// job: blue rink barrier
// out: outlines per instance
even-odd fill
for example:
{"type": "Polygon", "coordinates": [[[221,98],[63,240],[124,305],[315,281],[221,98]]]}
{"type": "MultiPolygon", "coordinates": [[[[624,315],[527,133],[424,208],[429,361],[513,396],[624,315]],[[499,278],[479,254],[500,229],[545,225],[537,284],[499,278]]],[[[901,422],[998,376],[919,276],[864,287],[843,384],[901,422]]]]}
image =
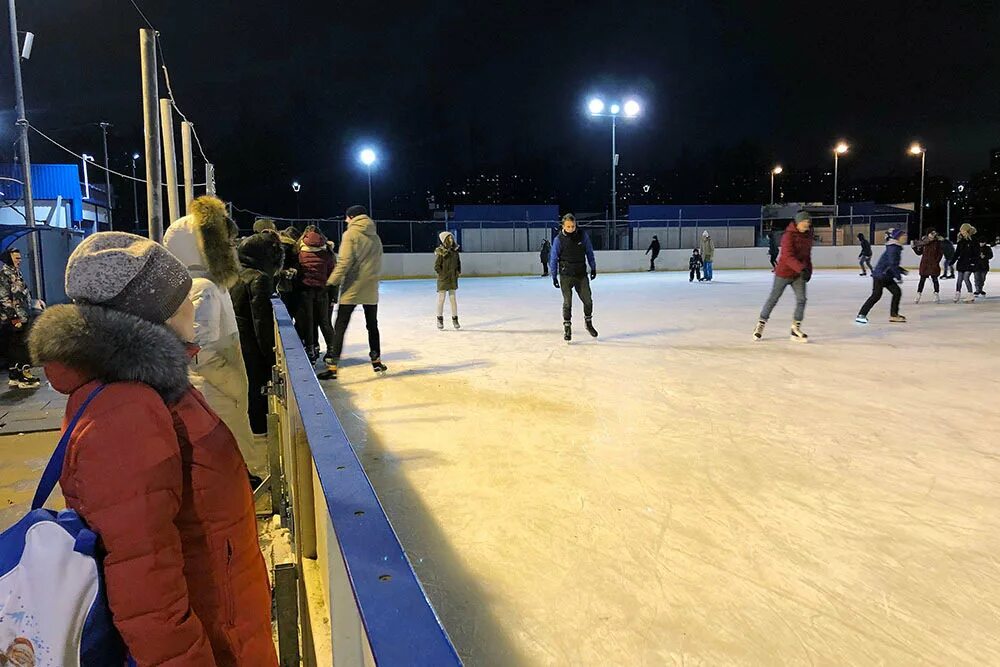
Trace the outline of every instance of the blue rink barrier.
{"type": "MultiPolygon", "coordinates": [[[[269,432],[271,436],[271,503],[290,529],[297,577],[297,604],[303,665],[444,667],[463,664],[424,591],[371,484],[319,382],[282,301],[273,298],[277,360],[269,390],[270,398],[269,432]]],[[[280,639],[282,623],[282,591],[275,585],[280,639]]]]}

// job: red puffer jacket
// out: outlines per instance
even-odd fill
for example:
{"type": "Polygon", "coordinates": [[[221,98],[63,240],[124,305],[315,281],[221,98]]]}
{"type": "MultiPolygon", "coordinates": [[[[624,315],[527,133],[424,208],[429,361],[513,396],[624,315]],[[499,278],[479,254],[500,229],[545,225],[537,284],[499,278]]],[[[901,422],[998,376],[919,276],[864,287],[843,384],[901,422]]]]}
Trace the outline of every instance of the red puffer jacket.
{"type": "Polygon", "coordinates": [[[325,287],[327,280],[335,268],[335,257],[327,245],[326,238],[317,232],[311,231],[303,235],[298,256],[301,280],[304,285],[310,287],[325,287]]]}
{"type": "Polygon", "coordinates": [[[812,271],[811,252],[813,240],[812,232],[800,233],[794,222],[789,224],[781,238],[779,259],[775,269],[775,274],[780,277],[788,279],[793,279],[805,272],[807,278],[811,276],[812,271]]]}
{"type": "Polygon", "coordinates": [[[246,467],[232,434],[187,380],[188,351],[170,330],[131,315],[96,306],[68,305],[49,308],[38,320],[29,340],[34,358],[43,365],[54,388],[70,396],[65,415],[72,416],[98,382],[107,385],[86,410],[69,442],[60,484],[68,506],[77,511],[98,536],[105,551],[104,574],[115,624],[138,665],[180,667],[273,667],[278,665],[271,634],[270,593],[266,568],[260,549],[246,467]]]}

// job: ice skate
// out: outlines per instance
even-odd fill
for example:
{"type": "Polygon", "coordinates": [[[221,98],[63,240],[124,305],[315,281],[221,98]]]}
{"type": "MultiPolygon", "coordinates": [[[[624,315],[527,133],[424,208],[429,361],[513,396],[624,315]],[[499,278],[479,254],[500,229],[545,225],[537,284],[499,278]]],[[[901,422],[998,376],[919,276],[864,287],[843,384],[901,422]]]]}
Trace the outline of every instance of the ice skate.
{"type": "Polygon", "coordinates": [[[338,377],[338,371],[336,363],[328,363],[326,366],[326,370],[317,374],[318,379],[323,380],[336,380],[338,377]]]}
{"type": "Polygon", "coordinates": [[[444,328],[444,320],[443,316],[439,316],[436,318],[437,322],[437,326],[438,330],[443,330],[444,328]]]}
{"type": "Polygon", "coordinates": [[[373,370],[377,376],[383,376],[387,371],[387,367],[379,360],[373,360],[372,363],[373,370]]]}
{"type": "Polygon", "coordinates": [[[599,335],[597,330],[594,327],[591,319],[589,317],[585,322],[586,329],[591,336],[595,338],[599,335]]]}
{"type": "Polygon", "coordinates": [[[456,330],[460,330],[461,328],[458,317],[453,315],[452,320],[452,324],[454,329],[456,330]]]}
{"type": "Polygon", "coordinates": [[[29,366],[26,365],[20,368],[20,377],[18,383],[18,388],[23,389],[34,389],[40,387],[40,379],[33,375],[29,366]]]}
{"type": "Polygon", "coordinates": [[[753,332],[753,339],[756,341],[761,340],[764,330],[766,324],[766,320],[759,320],[753,332]]]}
{"type": "Polygon", "coordinates": [[[889,321],[891,323],[906,323],[907,320],[906,317],[900,314],[890,316],[889,321]]]}
{"type": "Polygon", "coordinates": [[[865,316],[860,314],[856,317],[855,322],[859,324],[866,325],[868,324],[868,318],[865,316]]]}
{"type": "Polygon", "coordinates": [[[935,292],[934,295],[934,302],[936,303],[940,303],[940,294],[937,292],[935,292]]]}
{"type": "Polygon", "coordinates": [[[801,329],[801,322],[793,322],[790,333],[790,338],[792,341],[806,343],[804,342],[808,342],[808,336],[801,329]]]}
{"type": "Polygon", "coordinates": [[[336,361],[330,352],[327,352],[323,357],[323,362],[326,367],[336,366],[336,361]]]}
{"type": "Polygon", "coordinates": [[[965,303],[974,303],[976,299],[976,295],[969,293],[964,300],[965,303]]]}
{"type": "Polygon", "coordinates": [[[572,340],[572,328],[570,322],[564,322],[564,341],[569,342],[572,340]]]}
{"type": "Polygon", "coordinates": [[[919,292],[918,292],[914,300],[914,304],[918,304],[920,303],[922,294],[919,292]]]}

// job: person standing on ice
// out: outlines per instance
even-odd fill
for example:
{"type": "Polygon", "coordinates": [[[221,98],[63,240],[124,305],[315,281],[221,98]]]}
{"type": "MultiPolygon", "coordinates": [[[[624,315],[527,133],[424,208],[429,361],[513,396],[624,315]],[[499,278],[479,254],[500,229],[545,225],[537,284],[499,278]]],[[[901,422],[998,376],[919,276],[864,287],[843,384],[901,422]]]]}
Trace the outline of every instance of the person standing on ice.
{"type": "Polygon", "coordinates": [[[340,286],[340,294],[334,330],[332,350],[324,357],[328,369],[318,377],[322,379],[337,379],[338,367],[346,331],[355,308],[361,304],[365,316],[369,342],[369,354],[374,373],[381,375],[388,369],[381,361],[380,334],[377,321],[380,277],[382,267],[383,245],[365,206],[356,205],[346,209],[347,228],[343,236],[336,266],[326,283],[331,286],[340,286]]]}
{"type": "Polygon", "coordinates": [[[907,234],[905,230],[899,229],[894,229],[889,232],[885,250],[872,273],[873,281],[872,293],[863,305],[855,321],[859,324],[867,325],[869,321],[867,316],[872,308],[881,298],[884,291],[888,290],[892,296],[889,322],[894,323],[906,323],[906,318],[899,313],[899,309],[902,293],[897,283],[907,271],[900,266],[903,245],[907,243],[907,234]]]}
{"type": "Polygon", "coordinates": [[[860,276],[866,276],[868,272],[873,272],[871,261],[873,254],[870,242],[865,237],[863,233],[858,233],[857,236],[861,249],[859,256],[859,263],[861,270],[860,276]]]}
{"type": "Polygon", "coordinates": [[[777,261],[779,254],[779,244],[775,237],[775,233],[772,229],[767,235],[769,259],[772,269],[772,273],[774,272],[777,265],[777,261]]]}
{"type": "Polygon", "coordinates": [[[443,313],[445,297],[449,296],[453,327],[457,330],[461,328],[459,323],[456,291],[458,287],[458,279],[461,272],[461,261],[459,253],[460,248],[451,232],[445,231],[439,234],[440,245],[435,249],[435,271],[437,275],[437,326],[440,331],[444,329],[443,313]]]}
{"type": "Polygon", "coordinates": [[[651,272],[655,271],[655,261],[660,253],[661,247],[657,237],[655,234],[645,254],[651,254],[649,271],[651,272]]]}
{"type": "Polygon", "coordinates": [[[956,290],[954,300],[957,304],[961,298],[961,289],[964,282],[968,294],[965,302],[970,303],[975,302],[975,294],[972,286],[971,277],[977,269],[980,254],[978,245],[973,237],[978,232],[970,223],[963,223],[960,228],[958,241],[955,252],[955,265],[957,269],[956,278],[956,290]]]}
{"type": "Polygon", "coordinates": [[[776,267],[772,290],[760,314],[759,320],[753,334],[753,340],[760,340],[767,322],[775,306],[786,288],[790,285],[795,293],[796,303],[790,335],[791,340],[798,342],[808,342],[808,337],[801,329],[807,298],[806,285],[811,278],[812,271],[811,252],[813,241],[811,230],[811,217],[808,212],[800,211],[788,226],[782,236],[779,260],[776,267]]]}
{"type": "Polygon", "coordinates": [[[935,230],[931,229],[924,239],[913,244],[913,249],[915,253],[921,256],[919,267],[919,281],[915,303],[920,303],[922,292],[928,277],[932,279],[934,290],[934,297],[935,303],[940,303],[940,292],[939,277],[941,272],[940,265],[943,254],[940,238],[935,230]]]}
{"type": "Polygon", "coordinates": [[[975,278],[976,296],[986,296],[984,289],[985,281],[990,269],[990,262],[993,258],[993,251],[985,237],[979,238],[979,256],[975,273],[975,278]]]}
{"type": "Polygon", "coordinates": [[[568,213],[562,217],[562,229],[553,244],[549,267],[555,287],[561,289],[563,298],[563,307],[564,341],[572,340],[572,296],[574,289],[583,303],[586,329],[593,338],[599,334],[592,324],[593,304],[590,280],[596,279],[597,273],[595,256],[589,236],[579,229],[574,215],[568,213]],[[590,266],[590,272],[588,281],[587,266],[588,261],[590,266]]]}
{"type": "Polygon", "coordinates": [[[943,279],[955,279],[955,274],[954,266],[955,260],[955,247],[951,240],[946,236],[941,239],[941,243],[944,260],[944,266],[943,279]]]}
{"type": "Polygon", "coordinates": [[[710,282],[713,280],[713,265],[715,246],[710,234],[706,229],[702,234],[701,245],[701,252],[704,268],[704,280],[710,282]]]}
{"type": "Polygon", "coordinates": [[[547,239],[543,239],[541,244],[540,253],[540,259],[543,269],[542,277],[549,277],[549,264],[551,253],[551,242],[547,239]]]}
{"type": "Polygon", "coordinates": [[[703,263],[701,257],[700,252],[698,248],[694,248],[691,256],[689,259],[689,282],[693,282],[696,276],[698,281],[702,282],[702,276],[701,271],[703,263]]]}

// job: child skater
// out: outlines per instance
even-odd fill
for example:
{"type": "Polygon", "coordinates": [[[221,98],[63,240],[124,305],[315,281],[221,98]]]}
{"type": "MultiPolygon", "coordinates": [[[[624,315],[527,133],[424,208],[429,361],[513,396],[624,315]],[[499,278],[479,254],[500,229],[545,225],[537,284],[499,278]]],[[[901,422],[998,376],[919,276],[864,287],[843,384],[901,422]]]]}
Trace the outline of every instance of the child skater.
{"type": "Polygon", "coordinates": [[[456,291],[458,287],[458,279],[461,272],[461,262],[459,252],[459,247],[453,235],[447,231],[439,233],[440,244],[435,251],[435,271],[437,275],[437,326],[439,330],[444,330],[444,320],[443,316],[445,296],[449,297],[452,316],[452,324],[456,330],[461,328],[459,322],[458,315],[456,291]]]}
{"type": "Polygon", "coordinates": [[[892,296],[889,322],[894,323],[905,323],[907,319],[898,312],[902,294],[901,289],[897,283],[907,271],[900,266],[902,247],[907,241],[907,234],[905,230],[899,229],[893,229],[888,233],[885,250],[872,273],[873,281],[872,293],[862,307],[855,321],[859,324],[868,324],[867,316],[871,309],[880,299],[884,290],[888,290],[892,296]]]}
{"type": "Polygon", "coordinates": [[[990,261],[993,257],[993,251],[984,234],[979,240],[979,256],[975,273],[975,278],[976,296],[986,296],[984,289],[985,281],[990,269],[990,261]]]}
{"type": "Polygon", "coordinates": [[[702,280],[701,268],[703,264],[699,248],[694,248],[691,256],[689,259],[689,282],[693,282],[696,276],[700,283],[702,280]]]}

